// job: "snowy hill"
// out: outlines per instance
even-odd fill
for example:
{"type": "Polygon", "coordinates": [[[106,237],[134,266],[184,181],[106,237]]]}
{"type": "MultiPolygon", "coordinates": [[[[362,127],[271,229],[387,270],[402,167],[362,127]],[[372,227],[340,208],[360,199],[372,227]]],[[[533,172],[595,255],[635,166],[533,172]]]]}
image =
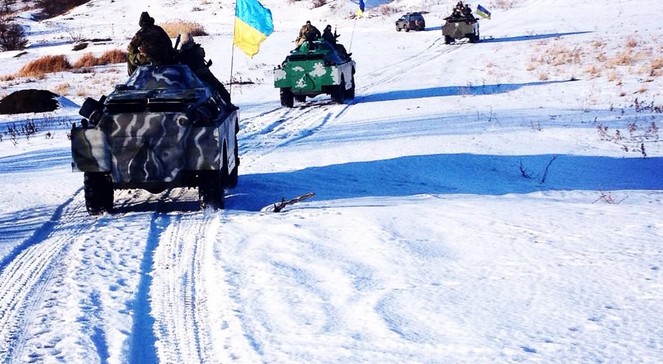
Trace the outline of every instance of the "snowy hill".
{"type": "Polygon", "coordinates": [[[663,27],[654,15],[663,12],[661,1],[486,1],[493,18],[480,21],[482,42],[444,45],[440,27],[456,1],[403,0],[385,4],[369,3],[366,18],[354,19],[355,3],[334,1],[315,9],[307,2],[263,1],[273,14],[275,30],[252,60],[232,47],[233,6],[229,1],[159,1],[94,0],[59,17],[39,22],[31,19],[32,10],[21,10],[16,21],[26,27],[29,44],[25,54],[0,52],[0,98],[20,89],[46,89],[63,96],[63,107],[52,113],[0,115],[0,324],[0,362],[133,363],[513,363],[660,362],[663,357],[663,219],[663,147],[662,143],[663,27]],[[71,172],[68,131],[85,97],[98,98],[126,79],[126,65],[98,66],[90,72],[60,72],[40,78],[14,77],[24,64],[45,55],[64,55],[73,61],[87,52],[98,54],[110,49],[125,49],[143,11],[149,11],[158,23],[178,18],[203,24],[209,35],[197,37],[214,63],[211,70],[224,82],[232,77],[246,83],[230,87],[234,103],[240,107],[240,174],[238,187],[228,191],[225,211],[199,210],[196,190],[174,190],[155,195],[141,190],[115,191],[115,213],[94,217],[86,215],[81,173],[71,172]],[[335,27],[357,63],[357,98],[340,106],[323,95],[290,109],[281,108],[271,69],[285,58],[301,25],[308,19],[321,29],[328,23],[335,27]],[[407,11],[425,11],[427,30],[420,32],[396,32],[393,21],[407,11]],[[275,213],[260,211],[267,205],[311,191],[315,197],[275,213]],[[36,123],[39,133],[11,138],[6,129],[36,123]],[[75,38],[98,39],[82,51],[73,51],[75,38]]]}

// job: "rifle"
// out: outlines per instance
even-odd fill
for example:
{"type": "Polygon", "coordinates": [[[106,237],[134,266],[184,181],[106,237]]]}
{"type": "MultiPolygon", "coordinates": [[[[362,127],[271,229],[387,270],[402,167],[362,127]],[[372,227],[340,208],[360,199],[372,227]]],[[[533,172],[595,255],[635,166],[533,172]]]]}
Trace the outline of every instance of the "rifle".
{"type": "Polygon", "coordinates": [[[181,34],[178,34],[176,39],[175,44],[173,49],[176,50],[177,50],[177,46],[178,47],[180,42],[181,34]]]}

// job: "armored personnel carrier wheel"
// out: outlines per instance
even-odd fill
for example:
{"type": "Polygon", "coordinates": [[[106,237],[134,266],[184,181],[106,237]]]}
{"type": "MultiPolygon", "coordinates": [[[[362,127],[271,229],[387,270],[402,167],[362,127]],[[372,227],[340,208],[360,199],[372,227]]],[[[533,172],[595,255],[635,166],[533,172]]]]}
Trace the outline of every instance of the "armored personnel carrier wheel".
{"type": "Polygon", "coordinates": [[[354,73],[353,71],[352,81],[352,85],[350,89],[348,90],[347,91],[347,98],[351,100],[353,100],[355,97],[355,82],[354,73]]]}
{"type": "Polygon", "coordinates": [[[111,212],[113,205],[113,187],[111,177],[107,173],[95,172],[84,172],[84,192],[87,212],[91,215],[98,215],[104,212],[111,212]]]}
{"type": "Polygon", "coordinates": [[[342,75],[341,80],[341,81],[339,85],[333,87],[332,91],[331,96],[333,102],[341,104],[344,102],[345,96],[345,81],[343,76],[342,75]]]}
{"type": "Polygon", "coordinates": [[[281,105],[285,107],[292,108],[294,105],[294,97],[290,89],[286,88],[281,88],[280,91],[280,97],[281,105]]]}
{"type": "Polygon", "coordinates": [[[238,148],[237,134],[235,134],[235,147],[234,151],[235,157],[235,166],[231,172],[230,172],[228,180],[228,187],[233,188],[237,186],[238,182],[238,170],[240,163],[238,148]]]}
{"type": "Polygon", "coordinates": [[[200,203],[202,208],[210,207],[213,209],[223,209],[225,201],[224,182],[223,171],[219,170],[211,170],[209,171],[200,171],[199,176],[199,193],[200,203]]]}

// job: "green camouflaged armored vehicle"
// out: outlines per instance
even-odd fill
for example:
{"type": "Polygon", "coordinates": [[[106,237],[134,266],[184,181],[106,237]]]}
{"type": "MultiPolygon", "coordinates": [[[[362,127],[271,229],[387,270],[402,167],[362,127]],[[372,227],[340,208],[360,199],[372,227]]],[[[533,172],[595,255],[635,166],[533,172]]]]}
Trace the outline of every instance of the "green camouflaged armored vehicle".
{"type": "Polygon", "coordinates": [[[453,17],[449,17],[445,18],[446,22],[442,27],[442,33],[445,39],[445,44],[451,44],[458,40],[465,38],[468,38],[470,43],[476,43],[480,41],[479,23],[477,19],[472,16],[468,17],[461,17],[457,18],[453,17]]]}
{"type": "Polygon", "coordinates": [[[182,65],[163,66],[140,66],[124,84],[117,85],[107,97],[103,96],[98,101],[91,98],[86,99],[79,112],[84,118],[79,125],[74,124],[71,131],[72,169],[84,172],[84,188],[87,211],[93,215],[112,211],[115,189],[144,189],[155,194],[174,187],[198,187],[201,207],[224,208],[224,187],[233,187],[237,182],[239,160],[237,140],[238,124],[238,112],[224,103],[216,93],[193,74],[189,67],[182,65]]]}
{"type": "Polygon", "coordinates": [[[355,93],[355,62],[336,47],[325,40],[320,39],[315,41],[305,42],[296,49],[292,51],[280,65],[274,69],[274,86],[280,89],[280,97],[281,105],[285,107],[294,107],[294,100],[304,102],[307,97],[314,97],[321,94],[329,94],[334,102],[341,103],[349,99],[354,99],[355,93]]]}

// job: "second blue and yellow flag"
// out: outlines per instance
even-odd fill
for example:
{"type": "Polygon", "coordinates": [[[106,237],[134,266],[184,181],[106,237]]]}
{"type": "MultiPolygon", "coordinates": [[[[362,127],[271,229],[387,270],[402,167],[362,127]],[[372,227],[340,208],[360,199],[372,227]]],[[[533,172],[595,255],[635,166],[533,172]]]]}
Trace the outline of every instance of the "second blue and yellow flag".
{"type": "Polygon", "coordinates": [[[237,0],[236,2],[234,32],[233,43],[251,58],[258,53],[260,45],[273,31],[273,23],[271,11],[263,6],[258,0],[237,0]]]}

